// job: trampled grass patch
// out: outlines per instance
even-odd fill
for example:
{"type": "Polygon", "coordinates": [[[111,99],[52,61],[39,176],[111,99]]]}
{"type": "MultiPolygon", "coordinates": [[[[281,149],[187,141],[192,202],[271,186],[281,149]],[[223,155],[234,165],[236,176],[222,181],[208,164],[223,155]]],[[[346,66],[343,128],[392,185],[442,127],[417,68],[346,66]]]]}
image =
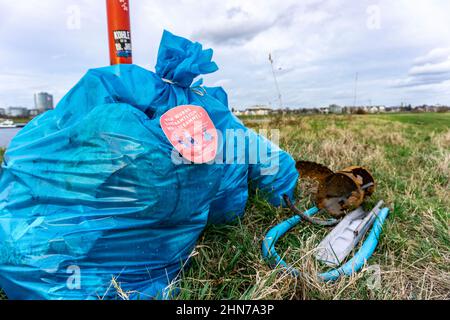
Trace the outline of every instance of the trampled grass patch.
{"type": "MultiPolygon", "coordinates": [[[[450,237],[449,233],[450,147],[450,113],[430,113],[426,114],[403,114],[316,116],[291,116],[260,118],[245,118],[244,122],[254,129],[280,129],[280,146],[291,153],[296,160],[303,159],[322,163],[334,170],[353,165],[361,165],[370,169],[377,181],[377,191],[366,203],[367,207],[373,206],[378,200],[384,200],[391,212],[384,226],[377,250],[361,272],[349,278],[343,278],[334,283],[322,283],[316,280],[315,273],[327,270],[313,258],[314,247],[326,236],[328,229],[303,223],[297,226],[278,242],[278,252],[290,263],[303,272],[303,277],[294,278],[281,270],[272,270],[261,257],[261,246],[264,235],[274,225],[292,216],[288,210],[274,207],[267,203],[260,194],[252,195],[248,202],[245,217],[233,225],[211,226],[206,229],[180,277],[174,285],[179,288],[178,299],[450,299],[450,237]],[[374,270],[379,270],[381,275],[379,284],[374,285],[374,270]]],[[[313,206],[310,194],[310,184],[300,180],[296,195],[299,202],[298,206],[305,209],[313,206]]]]}

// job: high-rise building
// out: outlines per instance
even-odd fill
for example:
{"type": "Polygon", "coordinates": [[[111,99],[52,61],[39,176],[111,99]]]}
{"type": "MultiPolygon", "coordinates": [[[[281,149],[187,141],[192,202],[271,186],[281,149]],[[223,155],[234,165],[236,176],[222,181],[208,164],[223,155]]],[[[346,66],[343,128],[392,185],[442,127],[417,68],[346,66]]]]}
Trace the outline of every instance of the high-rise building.
{"type": "Polygon", "coordinates": [[[53,109],[53,97],[52,95],[45,92],[41,92],[39,93],[35,93],[34,98],[35,105],[35,109],[38,109],[40,113],[53,109]]]}

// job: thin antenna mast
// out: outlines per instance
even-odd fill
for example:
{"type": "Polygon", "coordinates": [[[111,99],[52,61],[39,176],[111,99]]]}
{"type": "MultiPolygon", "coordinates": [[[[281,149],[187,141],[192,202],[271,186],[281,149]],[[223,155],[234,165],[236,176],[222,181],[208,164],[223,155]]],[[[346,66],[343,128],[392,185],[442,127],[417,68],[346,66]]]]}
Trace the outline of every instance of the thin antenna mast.
{"type": "Polygon", "coordinates": [[[356,107],[357,97],[357,91],[358,77],[358,73],[356,73],[355,78],[354,94],[354,101],[353,106],[356,107]]]}
{"type": "Polygon", "coordinates": [[[269,53],[269,59],[271,66],[273,75],[276,88],[278,96],[279,102],[279,106],[281,110],[282,108],[282,97],[281,93],[276,76],[275,70],[274,67],[274,61],[272,57],[271,53],[269,53]]]}

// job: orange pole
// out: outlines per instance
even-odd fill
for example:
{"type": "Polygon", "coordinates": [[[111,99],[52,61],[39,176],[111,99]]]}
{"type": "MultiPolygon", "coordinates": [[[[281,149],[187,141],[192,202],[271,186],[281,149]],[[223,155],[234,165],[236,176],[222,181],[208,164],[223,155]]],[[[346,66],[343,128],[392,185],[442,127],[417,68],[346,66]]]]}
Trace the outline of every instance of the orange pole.
{"type": "Polygon", "coordinates": [[[109,40],[110,62],[111,65],[122,64],[132,64],[132,56],[131,37],[129,8],[129,0],[106,0],[107,8],[108,34],[109,40]]]}

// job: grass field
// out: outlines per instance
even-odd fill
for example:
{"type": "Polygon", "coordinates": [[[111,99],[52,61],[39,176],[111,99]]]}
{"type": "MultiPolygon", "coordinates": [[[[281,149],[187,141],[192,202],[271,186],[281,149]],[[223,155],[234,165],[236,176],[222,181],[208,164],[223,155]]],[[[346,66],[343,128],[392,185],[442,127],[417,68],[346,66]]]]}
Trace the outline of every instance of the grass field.
{"type": "MultiPolygon", "coordinates": [[[[407,114],[320,116],[289,116],[260,119],[250,118],[243,119],[248,126],[257,129],[281,129],[281,146],[296,158],[319,162],[333,169],[341,169],[350,165],[363,165],[371,170],[377,182],[377,190],[367,203],[368,208],[382,198],[392,211],[384,227],[378,248],[362,272],[350,278],[343,278],[335,283],[319,283],[313,275],[323,269],[312,256],[314,248],[327,233],[327,229],[306,224],[300,224],[279,241],[278,252],[283,254],[286,260],[304,272],[304,278],[293,278],[279,270],[273,270],[262,260],[260,251],[262,239],[268,228],[293,215],[288,210],[272,207],[257,194],[249,200],[244,218],[234,225],[210,227],[205,231],[190,259],[190,267],[184,272],[176,285],[182,287],[178,299],[450,299],[450,253],[449,216],[450,200],[449,193],[450,181],[450,113],[430,113],[426,114],[407,114]],[[373,286],[373,269],[381,269],[381,283],[373,286]]],[[[301,180],[296,193],[303,209],[312,206],[310,195],[311,185],[301,180]]]]}

